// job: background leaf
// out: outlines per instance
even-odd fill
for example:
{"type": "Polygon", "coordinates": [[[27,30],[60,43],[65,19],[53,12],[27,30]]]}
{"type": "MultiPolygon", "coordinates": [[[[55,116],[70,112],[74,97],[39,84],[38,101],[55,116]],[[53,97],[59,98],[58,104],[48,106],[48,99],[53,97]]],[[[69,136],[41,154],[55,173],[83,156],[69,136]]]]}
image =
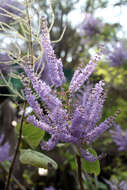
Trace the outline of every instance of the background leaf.
{"type": "Polygon", "coordinates": [[[41,167],[46,169],[50,168],[57,169],[57,163],[53,160],[44,154],[36,151],[34,151],[30,149],[21,149],[20,152],[20,160],[23,164],[27,164],[37,167],[41,167]]]}
{"type": "MultiPolygon", "coordinates": [[[[37,128],[31,124],[29,123],[25,123],[23,126],[23,134],[22,134],[25,141],[29,144],[31,148],[35,148],[39,145],[40,141],[43,137],[45,132],[42,130],[38,128],[37,128]]],[[[18,129],[19,131],[19,127],[18,125],[18,129]]]]}
{"type": "MultiPolygon", "coordinates": [[[[100,174],[100,165],[99,160],[98,160],[94,162],[90,162],[84,159],[82,159],[83,169],[84,167],[85,171],[91,174],[95,174],[96,176],[100,174]]],[[[88,151],[93,155],[96,157],[97,157],[97,154],[95,150],[91,148],[89,148],[88,151]]]]}

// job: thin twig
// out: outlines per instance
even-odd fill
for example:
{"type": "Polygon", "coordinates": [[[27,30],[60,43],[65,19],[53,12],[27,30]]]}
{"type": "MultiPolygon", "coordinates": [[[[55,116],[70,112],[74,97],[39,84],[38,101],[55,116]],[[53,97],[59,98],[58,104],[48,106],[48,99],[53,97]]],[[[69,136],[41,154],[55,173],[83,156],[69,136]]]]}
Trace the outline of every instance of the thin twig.
{"type": "MultiPolygon", "coordinates": [[[[21,190],[25,190],[25,187],[15,178],[16,177],[12,175],[13,180],[15,183],[21,190]]],[[[0,161],[0,167],[7,173],[8,173],[8,169],[6,168],[5,167],[0,161]]]]}
{"type": "Polygon", "coordinates": [[[20,98],[24,100],[24,99],[20,93],[16,90],[14,89],[11,83],[7,81],[1,71],[0,72],[0,76],[1,76],[3,80],[6,85],[7,86],[8,86],[13,93],[15,94],[10,96],[16,96],[16,95],[20,97],[20,98]]]}
{"type": "Polygon", "coordinates": [[[15,162],[19,148],[21,141],[22,135],[22,131],[23,123],[25,114],[26,104],[26,100],[24,103],[23,110],[23,114],[21,119],[20,128],[18,140],[15,152],[11,165],[9,170],[7,182],[5,186],[5,190],[8,190],[10,182],[11,177],[15,162]]]}
{"type": "Polygon", "coordinates": [[[50,32],[54,24],[55,18],[55,16],[54,11],[52,5],[52,0],[49,0],[49,4],[52,15],[52,20],[51,24],[49,28],[49,32],[50,32]]]}
{"type": "Polygon", "coordinates": [[[61,41],[63,37],[66,30],[66,26],[65,26],[61,35],[59,39],[54,41],[51,41],[51,43],[57,43],[61,41]]]}
{"type": "Polygon", "coordinates": [[[78,177],[80,185],[80,190],[84,190],[82,176],[82,172],[81,163],[81,159],[79,155],[76,155],[77,164],[78,168],[78,177]]]}
{"type": "Polygon", "coordinates": [[[30,33],[29,40],[30,41],[29,48],[30,55],[31,61],[32,66],[33,64],[33,48],[32,35],[31,22],[29,12],[29,7],[28,0],[26,0],[26,12],[28,20],[29,30],[29,35],[30,33]]]}

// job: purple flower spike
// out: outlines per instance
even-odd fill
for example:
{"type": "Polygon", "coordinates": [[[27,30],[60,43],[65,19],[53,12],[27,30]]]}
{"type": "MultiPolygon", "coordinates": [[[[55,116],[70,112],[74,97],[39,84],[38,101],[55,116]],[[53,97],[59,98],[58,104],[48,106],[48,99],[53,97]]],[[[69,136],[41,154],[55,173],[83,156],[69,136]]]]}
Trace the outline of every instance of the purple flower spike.
{"type": "MultiPolygon", "coordinates": [[[[83,101],[83,106],[81,106],[77,107],[74,113],[74,114],[71,126],[70,125],[70,129],[72,133],[72,134],[81,135],[84,140],[86,136],[90,131],[91,133],[91,130],[95,129],[96,125],[96,123],[100,120],[102,112],[102,109],[104,102],[105,99],[103,85],[104,87],[104,83],[103,81],[99,81],[101,82],[97,83],[93,89],[88,91],[87,96],[85,96],[85,101],[83,101]]],[[[83,98],[84,100],[84,95],[83,98]]]]}
{"type": "Polygon", "coordinates": [[[30,106],[32,107],[34,111],[39,117],[40,119],[42,117],[43,111],[40,107],[40,105],[37,101],[35,97],[31,92],[31,89],[29,88],[25,88],[25,97],[30,106]]]}
{"type": "Polygon", "coordinates": [[[72,94],[78,90],[79,90],[79,88],[83,85],[86,80],[88,80],[89,76],[92,74],[95,69],[96,65],[97,64],[92,61],[90,61],[85,68],[81,68],[79,67],[75,72],[71,81],[69,89],[71,94],[72,94]]]}
{"type": "Polygon", "coordinates": [[[122,130],[119,125],[116,125],[115,128],[115,130],[110,130],[111,135],[113,140],[117,146],[119,151],[127,151],[127,130],[125,131],[122,130]]]}
{"type": "Polygon", "coordinates": [[[44,17],[42,17],[42,43],[45,53],[45,55],[49,71],[49,75],[53,85],[57,87],[62,85],[63,82],[65,82],[65,77],[63,71],[63,67],[61,59],[57,59],[51,44],[50,39],[50,38],[46,22],[46,18],[44,17]]]}
{"type": "Polygon", "coordinates": [[[46,83],[48,85],[52,86],[53,84],[50,78],[50,73],[48,65],[46,62],[46,60],[45,53],[44,53],[41,59],[36,62],[35,61],[35,66],[34,71],[38,74],[40,74],[40,79],[46,83]],[[43,70],[40,69],[44,68],[43,69],[43,70]]]}
{"type": "Polygon", "coordinates": [[[102,110],[105,99],[105,96],[103,86],[105,85],[103,81],[101,81],[94,86],[96,87],[92,89],[91,92],[89,92],[88,98],[85,104],[85,101],[83,105],[85,107],[86,113],[86,117],[90,118],[87,120],[92,121],[96,124],[100,119],[102,114],[102,110]]]}
{"type": "Polygon", "coordinates": [[[69,90],[71,94],[72,94],[79,90],[82,85],[83,85],[85,81],[87,81],[89,77],[93,72],[95,69],[97,65],[96,62],[98,62],[100,58],[100,54],[101,56],[100,51],[99,53],[95,55],[95,57],[91,60],[89,62],[86,66],[87,67],[83,68],[79,67],[74,73],[73,77],[70,83],[69,90]]]}
{"type": "Polygon", "coordinates": [[[30,80],[31,80],[33,87],[37,93],[41,98],[49,107],[50,109],[54,109],[56,106],[60,106],[61,108],[62,104],[61,101],[53,95],[51,93],[51,88],[44,82],[37,77],[34,72],[30,66],[31,65],[25,65],[25,71],[30,80]]]}
{"type": "Polygon", "coordinates": [[[40,121],[36,119],[34,115],[31,116],[28,116],[27,121],[33,124],[33,125],[38,127],[39,128],[40,128],[45,131],[52,134],[54,131],[55,130],[44,121],[40,121]]]}
{"type": "Polygon", "coordinates": [[[61,59],[57,59],[51,44],[50,39],[50,38],[46,22],[46,18],[44,17],[42,17],[42,43],[45,53],[45,55],[48,67],[49,73],[50,78],[53,85],[57,87],[62,85],[63,82],[65,82],[65,77],[63,71],[63,67],[61,59]]]}
{"type": "Polygon", "coordinates": [[[85,150],[80,147],[79,148],[80,152],[82,156],[84,159],[89,161],[90,162],[96,162],[94,161],[98,160],[102,158],[102,155],[101,155],[97,157],[95,157],[91,154],[90,154],[88,150],[85,150]]]}
{"type": "Polygon", "coordinates": [[[113,121],[114,119],[115,118],[111,117],[107,119],[94,129],[86,135],[86,141],[89,143],[93,142],[99,137],[108,129],[113,125],[113,121]]]}
{"type": "Polygon", "coordinates": [[[56,135],[52,135],[52,137],[47,141],[49,142],[43,142],[42,141],[41,146],[43,150],[47,150],[48,151],[53,149],[59,141],[59,137],[56,135]]]}
{"type": "Polygon", "coordinates": [[[71,134],[75,137],[80,138],[78,137],[82,138],[80,137],[84,134],[86,121],[85,118],[85,111],[84,107],[80,106],[79,107],[78,106],[76,110],[75,110],[73,118],[72,123],[69,128],[71,132],[71,134]]]}

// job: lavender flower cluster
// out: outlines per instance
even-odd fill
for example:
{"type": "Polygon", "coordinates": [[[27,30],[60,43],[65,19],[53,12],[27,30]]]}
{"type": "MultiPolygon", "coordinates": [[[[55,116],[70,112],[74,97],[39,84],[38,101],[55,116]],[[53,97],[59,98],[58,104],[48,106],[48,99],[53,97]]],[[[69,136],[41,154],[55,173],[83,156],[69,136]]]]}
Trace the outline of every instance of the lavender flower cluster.
{"type": "MultiPolygon", "coordinates": [[[[85,98],[80,105],[76,106],[72,99],[74,95],[80,88],[88,78],[92,74],[95,69],[97,62],[100,57],[100,53],[89,62],[85,68],[80,67],[75,71],[72,79],[70,83],[69,90],[70,98],[66,100],[67,104],[66,107],[62,102],[62,98],[58,98],[58,94],[54,92],[52,88],[43,80],[38,77],[31,63],[25,63],[24,67],[27,77],[31,82],[32,87],[45,105],[47,109],[47,114],[45,115],[43,110],[40,105],[36,97],[32,92],[32,88],[28,87],[24,81],[25,91],[25,97],[30,106],[32,107],[35,114],[27,116],[27,120],[35,126],[40,128],[51,135],[50,140],[41,142],[41,148],[44,150],[51,150],[56,146],[58,142],[62,142],[71,143],[77,146],[82,156],[85,159],[92,162],[97,160],[101,158],[101,156],[95,157],[89,153],[88,149],[84,149],[83,146],[90,144],[96,140],[102,134],[109,128],[111,127],[114,120],[117,114],[108,118],[102,123],[98,124],[102,114],[102,110],[106,95],[104,91],[104,81],[101,81],[95,85],[95,87],[91,89],[85,98]]],[[[65,81],[65,77],[63,71],[62,61],[59,59],[57,59],[52,46],[51,43],[45,17],[42,17],[42,44],[44,48],[45,57],[47,64],[48,77],[50,78],[51,84],[54,88],[61,87],[65,81]]]]}
{"type": "Polygon", "coordinates": [[[119,45],[119,46],[115,44],[114,46],[113,44],[113,48],[112,52],[111,50],[107,52],[109,56],[108,55],[109,64],[110,66],[115,67],[120,67],[118,66],[125,65],[127,62],[127,49],[123,43],[121,41],[119,45]]]}
{"type": "Polygon", "coordinates": [[[123,131],[119,125],[116,125],[115,128],[115,130],[110,130],[111,135],[113,140],[117,146],[119,151],[127,151],[127,130],[125,131],[123,131]]]}
{"type": "Polygon", "coordinates": [[[95,34],[99,33],[103,30],[104,26],[104,25],[100,20],[89,14],[87,14],[85,18],[80,27],[81,31],[80,30],[81,36],[82,34],[83,36],[85,31],[85,35],[90,37],[94,36],[95,34]]]}

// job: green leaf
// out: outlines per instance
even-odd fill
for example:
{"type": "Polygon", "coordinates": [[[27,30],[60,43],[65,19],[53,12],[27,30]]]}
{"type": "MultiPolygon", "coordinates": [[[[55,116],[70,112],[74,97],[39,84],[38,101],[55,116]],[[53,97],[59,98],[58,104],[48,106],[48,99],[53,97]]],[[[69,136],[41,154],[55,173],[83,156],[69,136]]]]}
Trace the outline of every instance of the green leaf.
{"type": "Polygon", "coordinates": [[[21,89],[22,85],[21,81],[20,80],[15,78],[11,78],[11,83],[12,83],[14,88],[18,90],[19,89],[21,89]]]}
{"type": "Polygon", "coordinates": [[[20,160],[23,164],[27,164],[37,167],[41,167],[46,169],[50,168],[57,169],[57,163],[53,160],[44,154],[36,151],[34,151],[30,149],[21,149],[20,152],[20,160]]]}
{"type": "MultiPolygon", "coordinates": [[[[31,124],[29,123],[25,123],[23,126],[23,132],[22,134],[25,141],[29,144],[31,148],[35,148],[39,145],[40,141],[43,137],[45,132],[42,130],[38,128],[37,128],[31,124]]],[[[18,127],[19,129],[19,126],[18,127]]]]}
{"type": "Polygon", "coordinates": [[[102,182],[98,182],[98,189],[107,190],[107,186],[103,183],[102,182]]]}
{"type": "MultiPolygon", "coordinates": [[[[84,159],[82,159],[83,169],[84,167],[85,171],[91,174],[95,174],[96,176],[99,175],[100,171],[100,165],[99,160],[98,160],[94,162],[90,162],[84,159]]],[[[97,154],[95,150],[91,148],[89,148],[88,151],[93,155],[96,157],[97,157],[97,154]]]]}

